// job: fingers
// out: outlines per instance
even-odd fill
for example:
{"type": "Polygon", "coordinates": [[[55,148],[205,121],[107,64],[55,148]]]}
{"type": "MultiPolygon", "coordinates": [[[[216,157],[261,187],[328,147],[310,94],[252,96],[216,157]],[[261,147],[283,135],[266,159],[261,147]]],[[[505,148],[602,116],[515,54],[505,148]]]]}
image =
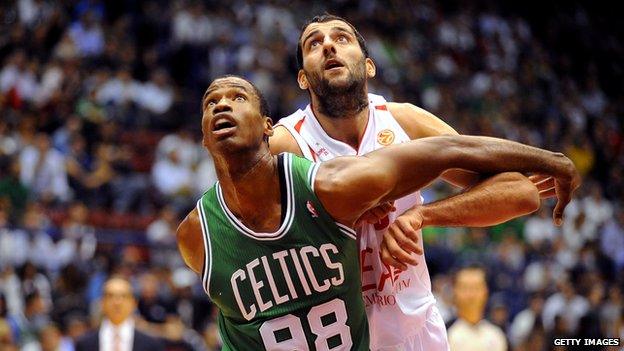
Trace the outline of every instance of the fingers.
{"type": "Polygon", "coordinates": [[[556,190],[553,186],[553,188],[544,191],[540,191],[539,194],[540,198],[543,199],[551,198],[556,196],[556,190]]]}
{"type": "Polygon", "coordinates": [[[411,251],[421,255],[423,254],[423,250],[419,247],[418,243],[420,239],[418,233],[419,226],[417,227],[412,223],[402,218],[399,218],[389,227],[387,235],[392,235],[398,243],[400,243],[403,248],[407,248],[411,251]]]}
{"type": "Polygon", "coordinates": [[[422,250],[418,244],[418,237],[416,231],[413,230],[411,226],[400,221],[396,221],[394,224],[389,227],[387,232],[384,236],[391,236],[398,244],[403,250],[414,252],[422,256],[422,250]],[[413,233],[408,236],[406,233],[408,232],[413,233]]]}
{"type": "Polygon", "coordinates": [[[529,178],[537,188],[541,199],[545,199],[550,198],[555,196],[555,180],[553,177],[544,175],[533,175],[529,177],[529,178]]]}
{"type": "Polygon", "coordinates": [[[389,253],[394,259],[399,260],[401,264],[405,264],[416,265],[418,261],[413,257],[412,257],[410,253],[401,247],[394,238],[390,235],[385,235],[383,240],[386,244],[389,253]]]}
{"type": "Polygon", "coordinates": [[[380,254],[382,262],[386,264],[394,267],[401,270],[406,270],[408,266],[400,262],[396,259],[390,253],[385,241],[384,240],[380,246],[380,254]]]}
{"type": "Polygon", "coordinates": [[[537,174],[535,174],[528,177],[534,184],[538,183],[550,177],[549,175],[537,174]]]}
{"type": "Polygon", "coordinates": [[[556,193],[558,200],[553,212],[553,218],[555,225],[560,226],[562,223],[563,215],[565,208],[571,200],[571,190],[569,184],[564,184],[557,182],[555,187],[556,193]]]}
{"type": "Polygon", "coordinates": [[[534,184],[540,191],[552,188],[555,186],[555,179],[552,177],[548,177],[544,179],[543,179],[538,182],[534,182],[534,184]]]}

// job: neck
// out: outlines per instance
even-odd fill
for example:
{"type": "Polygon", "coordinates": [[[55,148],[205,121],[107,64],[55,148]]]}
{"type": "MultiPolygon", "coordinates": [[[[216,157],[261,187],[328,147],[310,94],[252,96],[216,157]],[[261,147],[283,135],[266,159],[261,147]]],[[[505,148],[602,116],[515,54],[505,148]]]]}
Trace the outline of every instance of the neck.
{"type": "Polygon", "coordinates": [[[458,310],[458,317],[473,325],[475,325],[478,323],[483,319],[483,315],[482,310],[472,309],[461,309],[463,310],[458,310]]]}
{"type": "MultiPolygon", "coordinates": [[[[327,110],[328,105],[327,98],[320,98],[314,94],[311,94],[311,107],[317,119],[326,133],[332,138],[346,143],[357,150],[365,131],[368,121],[369,110],[367,94],[364,91],[364,99],[359,98],[355,99],[351,98],[342,102],[332,101],[330,105],[337,106],[342,106],[339,111],[335,110],[331,111],[327,110]]],[[[350,96],[342,95],[334,95],[331,99],[342,99],[350,96]]]]}
{"type": "Polygon", "coordinates": [[[271,231],[279,226],[279,220],[281,213],[281,205],[279,179],[277,167],[277,158],[271,155],[268,147],[263,147],[258,151],[253,153],[238,155],[228,158],[221,156],[214,156],[217,175],[223,192],[224,200],[231,211],[246,225],[254,231],[271,231]],[[267,216],[267,213],[276,213],[276,216],[267,216]],[[277,222],[273,221],[277,218],[277,222]]]}

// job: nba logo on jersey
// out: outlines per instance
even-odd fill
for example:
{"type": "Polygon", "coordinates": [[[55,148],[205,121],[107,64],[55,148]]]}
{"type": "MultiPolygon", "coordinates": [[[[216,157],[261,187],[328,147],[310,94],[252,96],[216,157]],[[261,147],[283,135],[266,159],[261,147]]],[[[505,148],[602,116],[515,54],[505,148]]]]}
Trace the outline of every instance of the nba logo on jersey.
{"type": "Polygon", "coordinates": [[[311,201],[309,199],[306,203],[306,206],[308,210],[313,218],[318,218],[318,214],[311,201]]]}

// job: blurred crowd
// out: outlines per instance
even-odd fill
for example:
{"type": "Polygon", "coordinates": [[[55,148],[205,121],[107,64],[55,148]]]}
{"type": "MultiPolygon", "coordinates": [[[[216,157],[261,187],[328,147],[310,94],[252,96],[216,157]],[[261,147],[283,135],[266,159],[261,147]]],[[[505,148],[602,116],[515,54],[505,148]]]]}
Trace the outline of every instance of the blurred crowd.
{"type": "MultiPolygon", "coordinates": [[[[167,350],[210,350],[218,348],[214,312],[195,275],[185,269],[175,249],[175,229],[179,220],[216,178],[210,157],[200,144],[200,98],[211,79],[222,74],[239,74],[251,79],[268,98],[274,121],[307,104],[307,96],[296,87],[296,46],[300,28],[307,16],[327,11],[348,18],[365,37],[379,71],[368,88],[390,100],[411,102],[429,110],[463,133],[502,137],[565,153],[576,163],[585,183],[568,209],[563,227],[553,226],[549,204],[530,217],[487,229],[431,229],[424,232],[435,295],[447,321],[453,321],[452,272],[463,264],[479,261],[487,268],[490,295],[487,318],[503,330],[512,350],[549,350],[552,337],[624,337],[624,210],[623,96],[624,50],[621,33],[600,21],[601,11],[572,2],[561,8],[549,4],[539,11],[509,7],[485,0],[472,4],[425,1],[340,0],[333,3],[276,0],[192,1],[19,0],[0,3],[0,350],[73,350],[73,340],[98,324],[102,285],[113,273],[131,280],[137,292],[139,326],[167,341],[167,350]]],[[[429,202],[451,190],[437,185],[424,193],[429,202]]]]}

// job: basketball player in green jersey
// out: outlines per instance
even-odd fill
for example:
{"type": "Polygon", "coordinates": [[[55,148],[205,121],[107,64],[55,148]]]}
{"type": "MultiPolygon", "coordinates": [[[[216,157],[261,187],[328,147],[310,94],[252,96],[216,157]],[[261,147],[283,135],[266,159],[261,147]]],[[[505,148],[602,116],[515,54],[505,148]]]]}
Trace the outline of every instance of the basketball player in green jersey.
{"type": "Polygon", "coordinates": [[[557,193],[562,206],[567,204],[579,183],[579,176],[570,160],[562,155],[508,141],[485,137],[450,136],[426,138],[378,150],[361,157],[339,157],[321,164],[311,162],[290,154],[271,155],[267,141],[272,132],[272,124],[262,95],[250,82],[238,77],[228,76],[213,81],[204,95],[202,121],[203,143],[213,156],[219,182],[204,194],[193,211],[182,222],[177,233],[179,249],[187,265],[201,276],[206,292],[219,309],[219,330],[226,350],[368,350],[368,329],[361,291],[356,240],[352,226],[363,213],[379,203],[392,200],[413,192],[426,185],[448,169],[459,168],[484,173],[494,173],[506,171],[531,172],[553,176],[556,180],[557,193]]]}

